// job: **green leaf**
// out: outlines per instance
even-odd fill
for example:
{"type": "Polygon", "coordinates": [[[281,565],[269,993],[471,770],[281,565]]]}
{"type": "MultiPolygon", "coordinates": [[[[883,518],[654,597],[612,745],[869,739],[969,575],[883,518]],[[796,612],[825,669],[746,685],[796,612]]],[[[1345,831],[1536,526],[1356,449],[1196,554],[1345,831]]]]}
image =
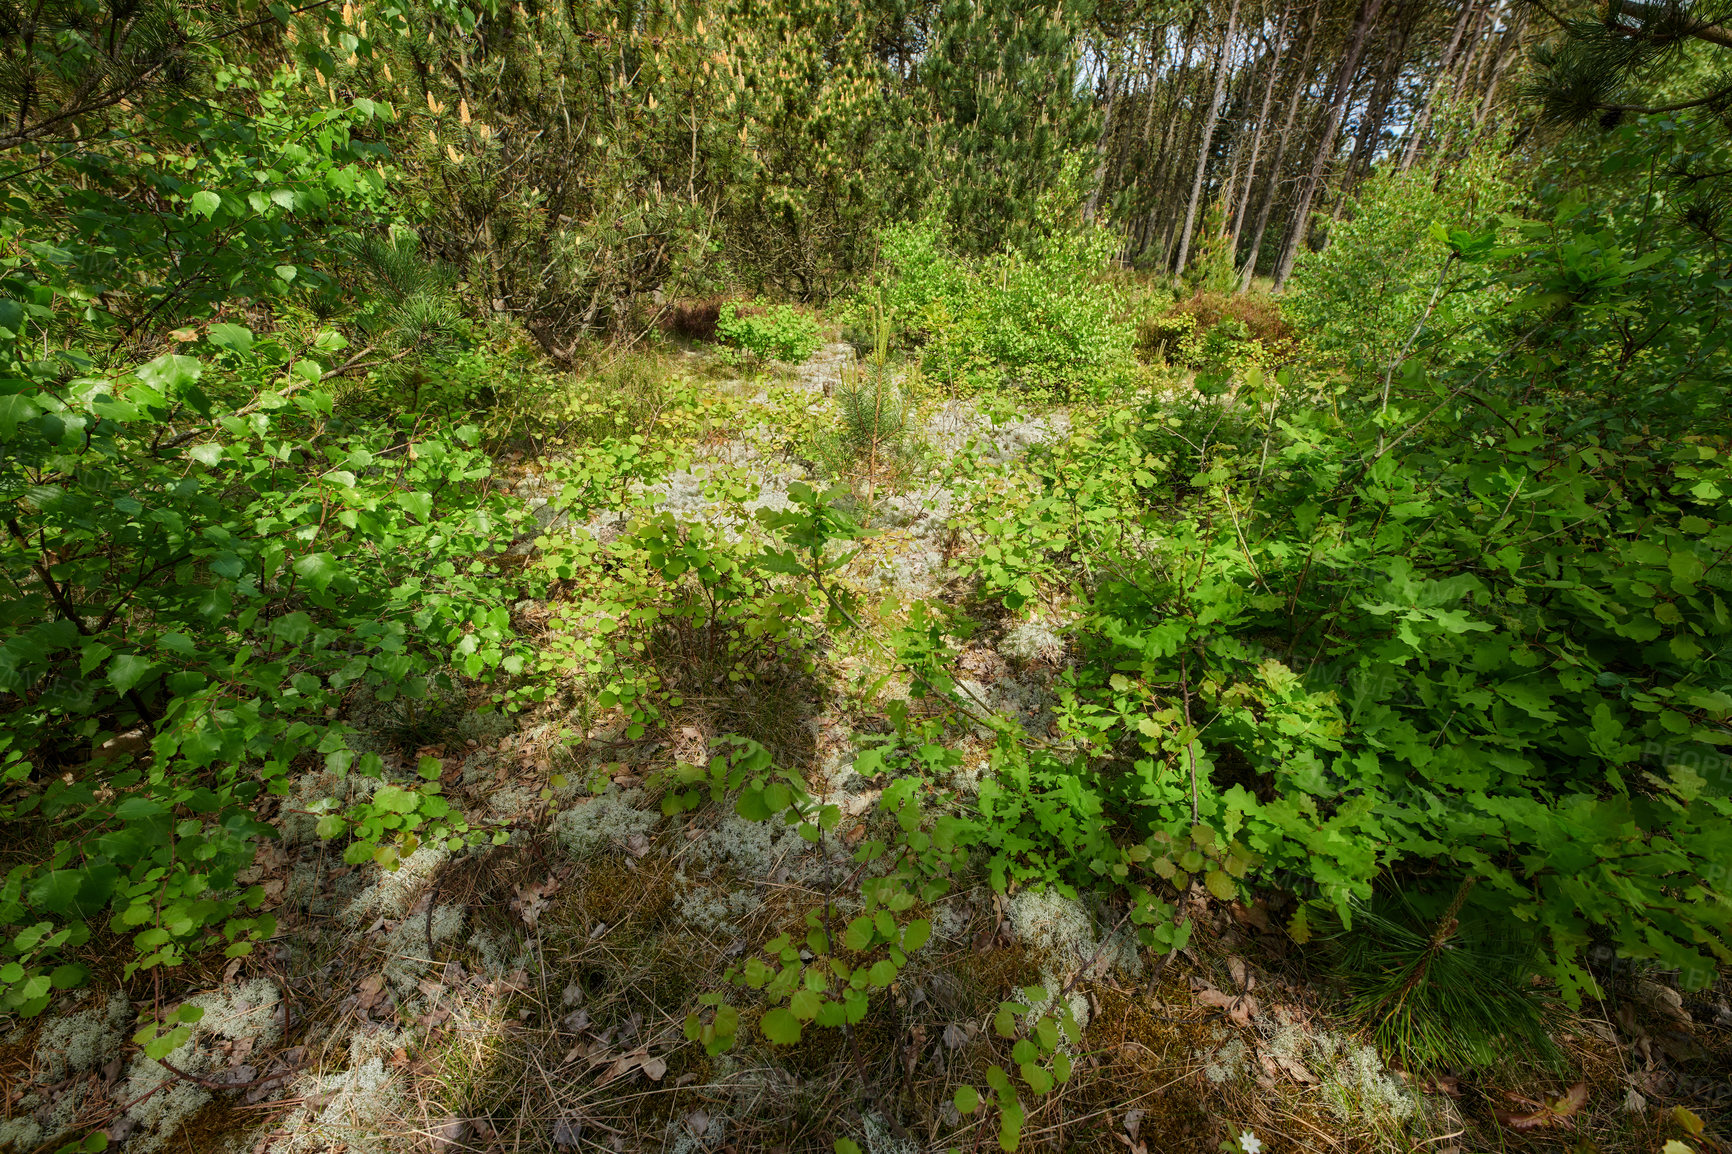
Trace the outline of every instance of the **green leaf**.
{"type": "Polygon", "coordinates": [[[1046,1069],[1035,1063],[1024,1063],[1019,1066],[1019,1070],[1024,1080],[1035,1093],[1044,1095],[1049,1092],[1053,1084],[1051,1075],[1046,1069]]]}
{"type": "Polygon", "coordinates": [[[143,1046],[145,1055],[154,1060],[161,1060],[184,1044],[191,1038],[191,1029],[185,1026],[180,1026],[151,1040],[143,1046]]]}
{"type": "Polygon", "coordinates": [[[789,1009],[795,1016],[803,1021],[809,1021],[815,1018],[823,1008],[824,1000],[818,993],[808,989],[802,989],[795,992],[789,999],[789,1009]]]}
{"type": "Polygon", "coordinates": [[[1000,1148],[1007,1153],[1016,1150],[1020,1141],[1020,1135],[1024,1119],[1024,1114],[1020,1103],[1013,1099],[1001,1104],[1001,1127],[998,1139],[1000,1148]]]}
{"type": "Polygon", "coordinates": [[[60,914],[68,912],[72,907],[84,880],[84,872],[76,870],[55,870],[44,874],[35,881],[30,890],[30,901],[33,906],[60,914]]]}
{"type": "Polygon", "coordinates": [[[834,1146],[834,1154],[862,1154],[861,1148],[851,1139],[844,1137],[836,1139],[834,1146]]]}
{"type": "Polygon", "coordinates": [[[915,919],[910,921],[904,930],[903,935],[902,947],[905,951],[912,952],[923,947],[930,938],[931,932],[931,924],[929,920],[923,919],[915,919]]]}
{"type": "Polygon", "coordinates": [[[373,808],[394,813],[407,814],[415,811],[421,802],[421,794],[390,784],[379,786],[369,801],[373,808]]]}
{"type": "Polygon", "coordinates": [[[0,436],[10,437],[15,434],[17,425],[31,420],[40,415],[41,410],[33,400],[20,394],[0,395],[0,436]]]}
{"type": "Polygon", "coordinates": [[[772,815],[772,811],[765,803],[762,790],[749,788],[741,791],[736,801],[735,809],[739,816],[749,821],[758,822],[764,821],[772,815]]]}
{"type": "Polygon", "coordinates": [[[124,694],[136,687],[150,672],[155,664],[148,659],[135,654],[122,654],[115,657],[110,664],[108,672],[108,680],[119,693],[124,694]]]}
{"type": "Polygon", "coordinates": [[[218,348],[238,354],[245,354],[251,350],[254,340],[254,333],[244,326],[227,322],[211,324],[206,338],[218,348]]]}
{"type": "Polygon", "coordinates": [[[276,266],[274,271],[279,278],[286,283],[291,282],[296,279],[298,272],[296,266],[289,264],[280,264],[276,266]]]}
{"type": "Polygon", "coordinates": [[[759,1023],[761,1031],[767,1040],[777,1045],[792,1045],[800,1040],[802,1027],[798,1018],[788,1009],[778,1007],[765,1013],[759,1023]]]}
{"type": "Polygon", "coordinates": [[[190,200],[191,209],[209,220],[221,206],[221,198],[217,193],[207,190],[202,190],[193,194],[190,200]]]}
{"type": "Polygon", "coordinates": [[[862,951],[870,947],[874,938],[874,928],[870,919],[863,915],[850,921],[845,930],[843,942],[847,948],[854,951],[862,951]]]}
{"type": "Polygon", "coordinates": [[[203,366],[196,358],[174,354],[164,354],[133,370],[133,375],[141,382],[165,397],[175,395],[196,382],[202,373],[203,366]]]}
{"type": "Polygon", "coordinates": [[[341,572],[334,555],[327,552],[318,552],[304,555],[296,559],[292,566],[293,571],[302,578],[316,591],[324,591],[341,572]]]}
{"type": "Polygon", "coordinates": [[[953,1103],[960,1114],[967,1115],[973,1114],[979,1108],[979,1093],[972,1085],[962,1085],[954,1092],[953,1103]]]}

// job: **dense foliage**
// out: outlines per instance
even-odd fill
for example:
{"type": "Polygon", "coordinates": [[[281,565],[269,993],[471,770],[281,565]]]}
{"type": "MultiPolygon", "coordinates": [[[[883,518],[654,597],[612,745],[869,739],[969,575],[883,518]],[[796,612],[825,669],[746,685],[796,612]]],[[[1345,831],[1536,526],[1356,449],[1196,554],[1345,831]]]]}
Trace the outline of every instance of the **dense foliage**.
{"type": "MultiPolygon", "coordinates": [[[[1258,271],[1245,84],[1226,110],[1242,122],[1230,154],[1212,142],[1220,104],[1156,150],[1157,110],[1224,87],[1239,17],[982,3],[698,6],[315,6],[297,12],[51,3],[3,14],[12,127],[0,136],[0,929],[0,1012],[31,1018],[107,960],[123,982],[272,939],[260,889],[237,880],[287,819],[291,781],[323,766],[342,784],[307,813],[348,864],[392,869],[425,842],[481,848],[512,833],[447,801],[438,758],[414,754],[415,718],[459,702],[619,719],[622,743],[654,741],[689,695],[732,687],[712,757],[663,765],[646,785],[668,816],[715,806],[793,829],[855,872],[696,999],[684,1034],[716,1056],[750,1024],[775,1045],[861,1022],[930,937],[929,907],[965,876],[1095,897],[1163,959],[1186,945],[1196,905],[1291,894],[1290,939],[1389,925],[1396,900],[1444,916],[1410,948],[1434,953],[1459,923],[1507,933],[1513,973],[1573,1003],[1602,993],[1607,955],[1706,987],[1732,958],[1732,443],[1719,103],[1620,109],[1592,139],[1503,131],[1490,110],[1523,18],[1473,24],[1489,53],[1440,92],[1397,90],[1413,60],[1455,61],[1463,37],[1407,54],[1424,6],[1376,71],[1351,145],[1326,116],[1313,173],[1347,150],[1324,246],[1309,251],[1311,190],[1287,209],[1292,278],[1281,301],[1238,293],[1258,271]],[[869,836],[839,845],[840,810],[772,752],[777,692],[848,648],[875,723],[853,752],[856,773],[883,780],[869,836]],[[950,499],[948,594],[868,602],[850,568],[887,524],[884,489],[911,476],[950,499]],[[1051,726],[1037,733],[974,689],[960,651],[988,617],[1049,627],[1062,672],[1051,726]],[[761,473],[692,462],[758,390],[786,407],[801,478],[763,501],[761,473]],[[714,352],[750,385],[724,394],[646,374],[632,354],[697,295],[712,303],[714,352]],[[919,406],[1011,420],[1068,405],[1024,456],[918,446],[919,406]],[[806,361],[833,323],[863,353],[833,397],[778,394],[772,363],[806,361]],[[1191,250],[1174,277],[1137,278],[1180,218],[1191,250]],[[703,524],[652,507],[677,474],[707,501],[703,524]],[[1197,152],[1188,213],[1150,156],[1197,152]],[[1184,62],[1130,93],[1124,46],[1184,62]],[[499,474],[528,457],[548,498],[531,511],[499,474]],[[393,716],[411,739],[388,749],[354,723],[363,706],[393,716]],[[1434,156],[1382,140],[1403,100],[1434,156]],[[965,783],[960,748],[984,733],[986,765],[965,783]],[[1117,60],[1093,95],[1078,69],[1117,60]]],[[[1011,1058],[952,1100],[960,1115],[993,1105],[1004,1149],[1018,1145],[1024,1105],[1069,1078],[1077,1029],[1063,988],[1027,987],[992,1022],[1011,1058]]],[[[1376,3],[1312,7],[1306,37],[1340,40],[1343,100],[1376,3]]],[[[1610,51],[1605,28],[1566,23],[1545,97],[1610,51]]],[[[1254,131],[1312,80],[1307,62],[1253,61],[1267,91],[1254,131]]],[[[1492,1053],[1472,1025],[1402,1055],[1418,1065],[1492,1053]]],[[[1570,104],[1578,121],[1653,63],[1644,50],[1570,104]]],[[[1694,68],[1715,23],[1665,24],[1694,68]]],[[[1374,993],[1359,1008],[1382,1029],[1411,1010],[1374,993]]],[[[138,1035],[156,1058],[177,1044],[170,1019],[138,1035]]]]}

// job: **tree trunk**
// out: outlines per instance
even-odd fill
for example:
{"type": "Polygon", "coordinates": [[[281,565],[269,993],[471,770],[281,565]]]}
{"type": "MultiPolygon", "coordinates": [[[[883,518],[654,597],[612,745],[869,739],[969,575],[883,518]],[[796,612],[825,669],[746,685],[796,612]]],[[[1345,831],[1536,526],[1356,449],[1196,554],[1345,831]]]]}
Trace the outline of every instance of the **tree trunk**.
{"type": "MultiPolygon", "coordinates": [[[[1183,197],[1182,177],[1178,173],[1176,163],[1164,156],[1160,168],[1162,179],[1157,218],[1161,221],[1163,239],[1162,243],[1161,268],[1170,271],[1178,217],[1177,208],[1183,197]]],[[[1186,116],[1181,122],[1175,117],[1174,123],[1178,129],[1173,138],[1170,156],[1174,158],[1180,155],[1194,138],[1204,111],[1193,101],[1186,116]]],[[[1185,67],[1177,79],[1175,86],[1176,99],[1182,98],[1190,78],[1190,54],[1187,50],[1185,67]]]]}
{"type": "Polygon", "coordinates": [[[1214,90],[1202,130],[1197,165],[1185,215],[1173,272],[1183,274],[1189,255],[1189,250],[1205,179],[1207,164],[1220,109],[1225,93],[1230,42],[1235,31],[1239,0],[1231,0],[1228,18],[1216,59],[1214,90]]]}
{"type": "Polygon", "coordinates": [[[1260,152],[1278,82],[1291,8],[1283,7],[1273,43],[1269,76],[1253,132],[1242,190],[1238,198],[1233,220],[1232,235],[1235,253],[1243,231],[1260,152]]]}
{"type": "Polygon", "coordinates": [[[1509,65],[1520,54],[1516,51],[1527,17],[1527,10],[1523,8],[1516,11],[1512,18],[1511,24],[1499,49],[1497,59],[1487,83],[1485,93],[1475,120],[1476,129],[1484,124],[1492,108],[1499,85],[1509,65]]]}
{"type": "Polygon", "coordinates": [[[1361,177],[1363,170],[1369,168],[1385,123],[1397,80],[1405,60],[1407,45],[1414,23],[1409,12],[1393,36],[1368,104],[1366,116],[1360,127],[1346,171],[1341,203],[1345,203],[1345,196],[1361,177]]]}
{"type": "Polygon", "coordinates": [[[1321,19],[1321,0],[1317,0],[1313,5],[1299,64],[1294,76],[1293,87],[1285,113],[1283,125],[1278,137],[1249,252],[1239,286],[1240,293],[1249,291],[1270,217],[1278,192],[1283,165],[1299,107],[1310,82],[1309,70],[1314,48],[1317,29],[1321,19]]]}
{"type": "MultiPolygon", "coordinates": [[[[1159,215],[1165,203],[1165,194],[1168,182],[1164,172],[1164,165],[1173,143],[1174,128],[1178,119],[1176,105],[1188,68],[1190,52],[1198,16],[1193,13],[1193,19],[1187,27],[1181,46],[1173,83],[1167,86],[1170,96],[1161,103],[1166,114],[1160,148],[1150,162],[1146,160],[1144,170],[1149,178],[1149,185],[1144,242],[1140,253],[1146,253],[1151,239],[1162,222],[1159,215]]],[[[1153,116],[1154,75],[1151,71],[1149,116],[1153,116]]],[[[1163,240],[1163,262],[1165,244],[1163,240]]]]}
{"type": "MultiPolygon", "coordinates": [[[[1220,194],[1224,211],[1223,236],[1230,232],[1234,220],[1239,211],[1238,200],[1240,177],[1247,159],[1247,143],[1242,123],[1233,145],[1228,178],[1223,185],[1220,194]]],[[[1255,67],[1257,52],[1257,46],[1248,36],[1242,62],[1234,65],[1231,74],[1236,79],[1229,87],[1225,109],[1229,112],[1248,103],[1245,97],[1256,82],[1255,67]]]]}
{"type": "Polygon", "coordinates": [[[1091,223],[1096,213],[1108,165],[1110,141],[1113,124],[1113,117],[1118,81],[1117,73],[1113,60],[1109,57],[1106,82],[1106,99],[1101,136],[1097,148],[1097,164],[1093,179],[1093,187],[1085,204],[1082,215],[1085,223],[1091,223]]]}
{"type": "Polygon", "coordinates": [[[1368,31],[1381,9],[1382,0],[1362,0],[1345,48],[1324,125],[1308,174],[1302,183],[1288,235],[1275,271],[1274,291],[1279,292],[1290,274],[1297,251],[1308,231],[1311,205],[1335,147],[1335,143],[1368,31]]]}
{"type": "Polygon", "coordinates": [[[1480,6],[1465,42],[1465,46],[1460,58],[1460,63],[1453,81],[1453,91],[1461,92],[1477,58],[1487,20],[1492,13],[1494,0],[1488,0],[1480,6]]]}
{"type": "Polygon", "coordinates": [[[1478,0],[1464,0],[1462,9],[1452,31],[1451,38],[1441,60],[1438,72],[1439,78],[1429,89],[1426,101],[1410,130],[1410,134],[1399,165],[1399,171],[1406,172],[1413,164],[1427,128],[1436,99],[1444,83],[1444,79],[1454,62],[1470,19],[1477,6],[1478,0]]]}

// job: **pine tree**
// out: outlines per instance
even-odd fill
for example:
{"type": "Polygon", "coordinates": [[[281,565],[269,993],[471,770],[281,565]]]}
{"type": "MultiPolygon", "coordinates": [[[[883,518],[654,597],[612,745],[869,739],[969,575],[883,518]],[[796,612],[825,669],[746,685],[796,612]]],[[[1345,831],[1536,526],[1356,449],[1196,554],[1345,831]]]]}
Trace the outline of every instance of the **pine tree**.
{"type": "Polygon", "coordinates": [[[1217,199],[1211,202],[1205,214],[1188,264],[1182,275],[1183,285],[1193,293],[1229,294],[1235,290],[1237,280],[1234,249],[1223,200],[1217,199]]]}
{"type": "Polygon", "coordinates": [[[1037,209],[1041,196],[1063,178],[1067,154],[1090,143],[1096,131],[1094,107],[1076,92],[1079,16],[1071,0],[1031,5],[1017,0],[948,0],[940,9],[930,50],[918,74],[934,120],[925,162],[960,247],[985,253],[1006,244],[1023,245],[1042,230],[1037,209]]]}

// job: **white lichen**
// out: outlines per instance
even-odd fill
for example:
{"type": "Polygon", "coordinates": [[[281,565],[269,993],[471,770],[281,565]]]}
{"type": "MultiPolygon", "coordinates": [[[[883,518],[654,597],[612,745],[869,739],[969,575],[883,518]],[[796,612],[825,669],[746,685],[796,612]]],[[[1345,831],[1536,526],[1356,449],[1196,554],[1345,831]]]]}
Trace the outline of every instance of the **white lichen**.
{"type": "Polygon", "coordinates": [[[344,919],[352,925],[365,923],[381,917],[389,919],[401,919],[426,891],[437,871],[449,858],[449,852],[443,843],[425,843],[407,858],[400,861],[395,870],[387,870],[369,864],[361,868],[371,883],[349,902],[343,913],[344,919]]]}
{"type": "Polygon", "coordinates": [[[711,865],[730,864],[739,877],[756,880],[767,879],[778,866],[786,864],[791,868],[798,864],[809,844],[792,828],[775,821],[750,821],[735,814],[730,814],[692,844],[689,853],[694,861],[711,865]]]}
{"type": "Polygon", "coordinates": [[[1309,1031],[1296,1024],[1276,1028],[1265,1047],[1275,1057],[1291,1059],[1307,1066],[1319,1079],[1321,1093],[1339,1120],[1369,1119],[1376,1125],[1400,1124],[1412,1118],[1418,1111],[1417,1099],[1401,1082],[1387,1072],[1377,1049],[1349,1036],[1325,1030],[1309,1031]]]}
{"type": "MultiPolygon", "coordinates": [[[[233,1066],[239,1082],[249,1080],[251,1069],[233,1055],[238,1051],[263,1054],[281,1039],[280,993],[275,985],[266,979],[252,979],[188,1000],[205,1012],[191,1028],[193,1036],[166,1056],[167,1063],[191,1075],[218,1077],[233,1066]]],[[[212,1099],[212,1091],[170,1072],[163,1064],[140,1053],[133,1060],[117,1099],[132,1103],[126,1114],[135,1128],[126,1145],[130,1154],[151,1154],[177,1133],[181,1126],[212,1099]]]]}
{"type": "Polygon", "coordinates": [[[647,834],[662,818],[658,811],[637,808],[643,796],[640,788],[620,789],[611,786],[607,792],[571,806],[557,814],[553,823],[555,834],[564,852],[573,860],[582,860],[607,847],[623,847],[634,834],[647,834]]]}
{"type": "Polygon", "coordinates": [[[350,1039],[348,1066],[340,1072],[327,1075],[308,1075],[297,1080],[294,1095],[303,1102],[278,1128],[290,1135],[285,1143],[271,1145],[272,1154],[313,1154],[346,1146],[350,1154],[382,1154],[396,1147],[390,1122],[402,1113],[405,1104],[402,1091],[385,1063],[395,1051],[411,1043],[410,1036],[387,1030],[356,1033],[350,1039]]]}
{"type": "Polygon", "coordinates": [[[1001,654],[1024,663],[1040,661],[1057,662],[1063,659],[1066,649],[1065,641],[1045,622],[1039,619],[1032,619],[1020,623],[1006,631],[997,648],[1001,654]]]}
{"type": "Polygon", "coordinates": [[[425,910],[413,913],[397,924],[385,938],[384,946],[387,957],[382,971],[405,1002],[414,991],[420,979],[428,972],[434,959],[429,956],[429,940],[433,945],[456,938],[466,925],[466,910],[459,905],[441,904],[432,908],[431,915],[425,910]]]}
{"type": "Polygon", "coordinates": [[[1205,1053],[1204,1058],[1203,1073],[1212,1084],[1221,1085],[1238,1081],[1246,1075],[1250,1051],[1243,1039],[1235,1035],[1205,1053]]]}
{"type": "Polygon", "coordinates": [[[867,1154],[921,1154],[921,1146],[911,1139],[897,1138],[882,1116],[874,1111],[863,1115],[862,1120],[867,1154]]]}
{"type": "Polygon", "coordinates": [[[44,1025],[36,1042],[37,1082],[43,1084],[59,1083],[70,1075],[85,1072],[119,1054],[123,1038],[131,1019],[131,1004],[123,992],[105,996],[87,995],[82,1001],[83,1008],[54,1018],[44,1025]]]}
{"type": "MultiPolygon", "coordinates": [[[[738,922],[762,908],[763,900],[753,889],[735,890],[700,886],[681,895],[677,902],[678,916],[690,927],[707,936],[737,937],[741,932],[738,922]]],[[[683,874],[676,874],[676,885],[687,881],[683,874]]]]}

